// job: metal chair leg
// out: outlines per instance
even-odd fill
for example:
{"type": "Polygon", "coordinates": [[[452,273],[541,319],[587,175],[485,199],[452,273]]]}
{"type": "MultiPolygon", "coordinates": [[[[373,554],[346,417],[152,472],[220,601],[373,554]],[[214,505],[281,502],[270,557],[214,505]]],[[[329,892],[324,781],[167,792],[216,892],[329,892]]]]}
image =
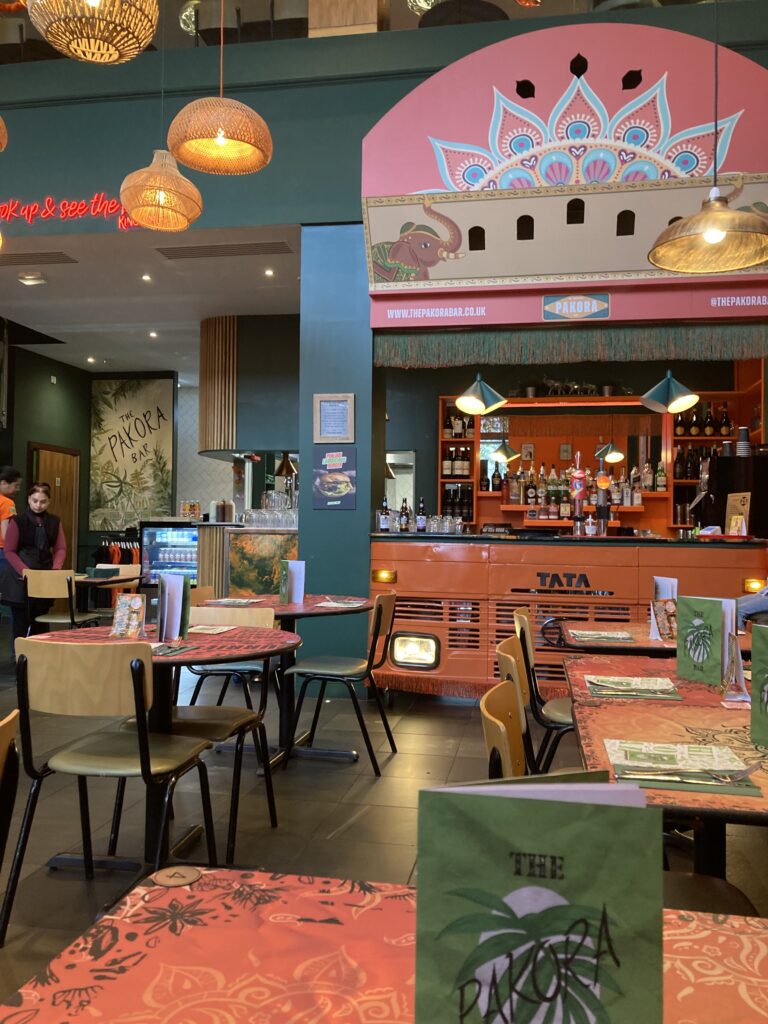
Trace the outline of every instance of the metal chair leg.
{"type": "Polygon", "coordinates": [[[0,948],[4,945],[11,913],[29,837],[43,778],[33,779],[28,797],[10,871],[8,884],[0,913],[0,948]]]}
{"type": "Polygon", "coordinates": [[[550,769],[561,740],[565,734],[574,730],[571,728],[565,728],[555,732],[551,741],[544,760],[541,766],[543,774],[548,773],[550,769]]]}
{"type": "Polygon", "coordinates": [[[327,680],[322,680],[318,694],[317,699],[309,732],[307,744],[310,748],[313,745],[323,701],[327,685],[327,680]]]}
{"type": "Polygon", "coordinates": [[[245,734],[242,730],[237,734],[234,755],[232,777],[232,783],[226,852],[225,857],[225,864],[230,865],[234,862],[234,856],[238,817],[243,749],[245,734]]]}
{"type": "Polygon", "coordinates": [[[181,666],[175,666],[173,670],[173,705],[176,706],[178,702],[181,674],[181,666]]]}
{"type": "Polygon", "coordinates": [[[226,674],[225,679],[220,691],[216,704],[216,706],[222,706],[225,697],[229,687],[232,678],[232,674],[226,674]]]}
{"type": "Polygon", "coordinates": [[[108,847],[108,856],[115,856],[116,852],[126,785],[126,778],[122,777],[118,779],[116,795],[108,847]]]}
{"type": "Polygon", "coordinates": [[[93,879],[94,871],[89,811],[87,785],[87,777],[83,775],[78,775],[78,790],[83,848],[84,871],[86,879],[93,879]]]}
{"type": "Polygon", "coordinates": [[[204,683],[210,673],[205,673],[200,676],[194,688],[189,704],[191,706],[195,705],[204,683]]]}
{"type": "Polygon", "coordinates": [[[278,823],[275,800],[271,767],[270,763],[268,741],[265,727],[262,721],[257,728],[258,735],[261,749],[261,757],[263,768],[266,793],[271,827],[276,828],[278,823]]]}
{"type": "Polygon", "coordinates": [[[163,858],[162,854],[164,844],[169,828],[170,811],[172,804],[172,799],[177,779],[172,776],[164,785],[165,790],[161,815],[160,826],[158,833],[158,841],[155,853],[154,871],[159,871],[163,865],[163,858]]]}
{"type": "Polygon", "coordinates": [[[394,737],[389,724],[380,691],[379,691],[373,676],[369,674],[368,678],[370,683],[370,690],[373,694],[379,711],[380,717],[386,733],[392,753],[396,753],[397,749],[394,737]]]}
{"type": "Polygon", "coordinates": [[[305,676],[301,685],[298,697],[296,701],[292,727],[288,744],[284,751],[283,768],[285,770],[289,761],[299,723],[301,711],[309,682],[315,677],[305,676]]]}
{"type": "Polygon", "coordinates": [[[198,759],[197,766],[199,776],[208,856],[209,866],[213,868],[217,867],[217,855],[210,793],[207,770],[204,762],[198,759]]]}
{"type": "Polygon", "coordinates": [[[351,698],[361,731],[375,775],[380,776],[381,772],[376,758],[365,721],[362,713],[357,695],[354,689],[354,684],[345,681],[344,684],[347,688],[351,698]]]}

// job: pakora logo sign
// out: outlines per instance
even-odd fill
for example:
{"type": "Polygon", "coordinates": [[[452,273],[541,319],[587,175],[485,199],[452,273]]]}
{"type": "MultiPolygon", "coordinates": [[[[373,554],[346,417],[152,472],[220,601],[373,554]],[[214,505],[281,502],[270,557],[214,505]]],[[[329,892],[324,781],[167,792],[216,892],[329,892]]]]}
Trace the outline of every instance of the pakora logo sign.
{"type": "Polygon", "coordinates": [[[555,296],[549,295],[543,296],[543,320],[567,320],[602,319],[610,317],[610,295],[606,293],[600,294],[555,296]]]}

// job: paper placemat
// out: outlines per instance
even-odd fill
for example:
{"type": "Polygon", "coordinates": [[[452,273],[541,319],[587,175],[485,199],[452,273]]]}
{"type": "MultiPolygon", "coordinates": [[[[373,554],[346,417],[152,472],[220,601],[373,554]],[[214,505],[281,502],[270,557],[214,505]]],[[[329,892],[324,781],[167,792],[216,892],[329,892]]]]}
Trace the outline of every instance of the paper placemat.
{"type": "Polygon", "coordinates": [[[195,634],[193,633],[212,635],[217,635],[238,628],[233,625],[212,625],[200,624],[189,628],[187,633],[195,634]]]}
{"type": "Polygon", "coordinates": [[[573,638],[579,640],[610,640],[620,642],[632,642],[633,638],[631,634],[625,631],[616,631],[584,630],[571,628],[570,633],[573,638]]]}
{"type": "Polygon", "coordinates": [[[324,607],[345,608],[360,607],[367,603],[363,600],[353,601],[339,601],[325,600],[327,601],[318,602],[316,607],[324,607]]]}
{"type": "Polygon", "coordinates": [[[659,743],[613,739],[605,739],[604,744],[611,764],[616,768],[622,766],[638,768],[695,770],[738,771],[743,769],[747,766],[728,746],[691,744],[659,743]]]}

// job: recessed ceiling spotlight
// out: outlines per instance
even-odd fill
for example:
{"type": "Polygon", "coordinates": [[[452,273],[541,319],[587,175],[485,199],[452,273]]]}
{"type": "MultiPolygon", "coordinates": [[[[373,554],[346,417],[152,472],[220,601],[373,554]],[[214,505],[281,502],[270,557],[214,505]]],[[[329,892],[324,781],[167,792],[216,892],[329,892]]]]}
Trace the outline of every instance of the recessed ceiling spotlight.
{"type": "Polygon", "coordinates": [[[152,276],[146,273],[142,275],[141,280],[145,282],[152,282],[152,276]]]}
{"type": "Polygon", "coordinates": [[[264,271],[264,275],[268,277],[273,277],[275,272],[272,268],[266,268],[264,271]]]}
{"type": "Polygon", "coordinates": [[[41,272],[37,271],[32,271],[30,272],[20,272],[18,275],[18,279],[21,284],[28,286],[47,284],[47,280],[41,272]]]}
{"type": "Polygon", "coordinates": [[[88,358],[87,356],[87,361],[89,364],[93,364],[97,361],[94,357],[90,356],[88,358]]]}
{"type": "Polygon", "coordinates": [[[154,339],[158,338],[158,333],[155,331],[150,331],[149,334],[149,338],[154,339]]]}

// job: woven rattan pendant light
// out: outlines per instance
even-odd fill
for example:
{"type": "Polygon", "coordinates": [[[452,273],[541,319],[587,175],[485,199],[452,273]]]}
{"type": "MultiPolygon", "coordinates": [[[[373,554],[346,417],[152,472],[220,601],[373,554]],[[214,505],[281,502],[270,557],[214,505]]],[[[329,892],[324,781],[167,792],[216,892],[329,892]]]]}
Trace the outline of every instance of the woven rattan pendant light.
{"type": "Polygon", "coordinates": [[[158,0],[27,0],[30,20],[51,46],[66,56],[78,60],[98,64],[119,64],[133,59],[149,45],[155,33],[159,14],[158,0]]]}
{"type": "Polygon", "coordinates": [[[0,117],[0,153],[4,151],[8,143],[8,133],[6,125],[2,117],[0,117]]]}
{"type": "Polygon", "coordinates": [[[184,177],[179,171],[175,160],[171,154],[164,150],[155,150],[151,165],[133,172],[126,176],[121,186],[120,197],[123,206],[128,214],[139,226],[158,231],[178,232],[185,230],[200,216],[203,206],[201,194],[194,184],[184,177]]]}
{"type": "Polygon", "coordinates": [[[223,96],[224,12],[224,0],[221,0],[221,11],[219,95],[215,97],[205,97],[189,103],[176,115],[169,128],[167,142],[169,150],[180,163],[197,171],[216,174],[239,175],[260,171],[270,162],[272,155],[272,139],[267,125],[262,117],[245,104],[223,96]]]}

